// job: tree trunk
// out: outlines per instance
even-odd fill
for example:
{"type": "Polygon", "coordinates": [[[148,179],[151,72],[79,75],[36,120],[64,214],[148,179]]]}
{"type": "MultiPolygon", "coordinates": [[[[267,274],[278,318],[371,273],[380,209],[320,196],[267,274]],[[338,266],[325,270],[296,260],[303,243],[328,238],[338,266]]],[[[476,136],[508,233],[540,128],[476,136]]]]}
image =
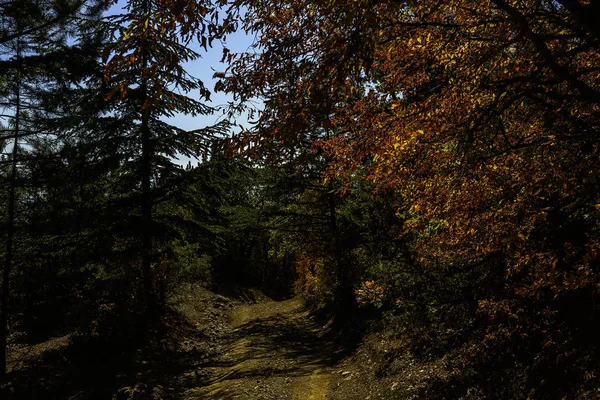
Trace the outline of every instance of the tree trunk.
{"type": "Polygon", "coordinates": [[[337,283],[335,294],[336,307],[338,308],[337,314],[343,319],[348,318],[355,308],[356,304],[353,289],[353,281],[348,264],[344,261],[343,251],[340,234],[337,222],[336,205],[333,183],[330,181],[328,189],[329,217],[330,228],[332,236],[334,251],[334,265],[337,283]]]}
{"type": "MultiPolygon", "coordinates": [[[[14,225],[16,196],[18,141],[20,126],[20,75],[17,71],[16,90],[16,103],[15,118],[14,141],[12,156],[8,205],[6,246],[4,267],[2,275],[2,290],[0,312],[0,377],[5,378],[7,371],[7,362],[6,358],[7,354],[8,318],[8,308],[10,285],[10,280],[13,258],[13,247],[15,226],[14,225]]],[[[20,59],[20,47],[17,42],[17,59],[20,59]]]]}
{"type": "MultiPolygon", "coordinates": [[[[142,91],[141,128],[141,135],[142,155],[141,159],[142,191],[142,198],[141,202],[142,214],[142,275],[147,316],[150,318],[154,317],[156,310],[156,306],[153,291],[152,262],[153,240],[151,182],[152,164],[152,148],[151,133],[149,124],[150,116],[150,107],[148,107],[148,91],[145,74],[147,69],[148,59],[147,52],[145,46],[146,44],[143,39],[140,44],[142,57],[141,87],[142,91]]],[[[149,15],[150,9],[149,0],[145,0],[142,5],[142,9],[145,16],[149,15]]]]}
{"type": "Polygon", "coordinates": [[[150,316],[154,314],[155,308],[153,292],[152,264],[152,254],[153,250],[152,235],[152,209],[151,186],[151,143],[149,123],[147,113],[143,112],[141,129],[142,137],[142,166],[142,223],[143,227],[142,236],[142,272],[145,298],[147,310],[150,316]]]}

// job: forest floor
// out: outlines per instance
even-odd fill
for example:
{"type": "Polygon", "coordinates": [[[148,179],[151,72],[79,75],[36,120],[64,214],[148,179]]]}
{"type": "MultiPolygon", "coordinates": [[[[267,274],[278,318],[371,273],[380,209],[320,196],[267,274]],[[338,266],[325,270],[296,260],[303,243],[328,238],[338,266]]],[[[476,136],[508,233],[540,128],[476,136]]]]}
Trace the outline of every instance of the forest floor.
{"type": "Polygon", "coordinates": [[[223,337],[219,342],[228,342],[223,353],[218,355],[211,365],[201,371],[208,377],[208,384],[189,390],[185,397],[205,399],[325,399],[330,394],[334,367],[343,357],[341,350],[336,349],[331,342],[323,338],[323,330],[311,319],[298,298],[285,301],[262,301],[256,304],[244,304],[233,307],[229,315],[226,332],[227,338],[223,337]]]}
{"type": "Polygon", "coordinates": [[[28,349],[13,349],[13,382],[8,389],[9,398],[19,399],[32,398],[104,399],[127,400],[145,399],[160,400],[164,399],[321,400],[416,399],[419,387],[426,379],[444,370],[443,362],[419,363],[411,359],[407,352],[397,351],[401,347],[378,335],[370,335],[357,350],[341,347],[329,327],[318,324],[298,298],[276,301],[255,290],[227,287],[215,293],[197,285],[187,285],[174,296],[161,339],[130,357],[90,357],[71,351],[68,337],[54,339],[28,349]],[[394,360],[386,360],[386,354],[394,349],[394,360]]]}

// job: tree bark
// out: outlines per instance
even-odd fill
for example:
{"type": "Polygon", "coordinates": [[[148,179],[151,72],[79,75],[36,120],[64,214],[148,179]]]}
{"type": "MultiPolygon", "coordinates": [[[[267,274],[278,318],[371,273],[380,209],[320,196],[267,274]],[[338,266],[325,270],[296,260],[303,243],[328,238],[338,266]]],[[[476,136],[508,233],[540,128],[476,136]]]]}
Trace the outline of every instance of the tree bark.
{"type": "MultiPolygon", "coordinates": [[[[13,260],[13,248],[15,225],[14,221],[15,217],[15,207],[16,199],[18,140],[20,131],[20,73],[17,71],[16,88],[16,96],[14,142],[12,153],[9,196],[8,200],[7,221],[7,229],[5,259],[2,277],[2,290],[0,310],[0,377],[4,378],[7,373],[7,347],[8,325],[8,308],[10,285],[10,278],[13,260]]],[[[20,59],[20,46],[17,42],[17,59],[20,59]]]]}
{"type": "Polygon", "coordinates": [[[349,266],[344,259],[340,233],[337,221],[336,204],[333,183],[329,182],[328,190],[329,220],[334,249],[334,265],[337,282],[335,294],[336,298],[336,305],[339,309],[338,315],[344,319],[349,318],[355,307],[355,300],[353,290],[353,282],[349,266]]]}
{"type": "MultiPolygon", "coordinates": [[[[144,39],[140,42],[142,58],[141,84],[142,94],[141,119],[141,139],[142,153],[141,157],[142,195],[141,205],[142,217],[142,275],[147,315],[150,318],[154,317],[156,310],[153,288],[152,265],[153,241],[153,227],[151,187],[152,161],[152,147],[151,132],[149,124],[151,111],[148,102],[149,97],[148,93],[146,72],[148,63],[148,57],[144,39]]],[[[145,0],[142,5],[142,9],[145,17],[148,16],[150,9],[149,1],[145,0]]]]}

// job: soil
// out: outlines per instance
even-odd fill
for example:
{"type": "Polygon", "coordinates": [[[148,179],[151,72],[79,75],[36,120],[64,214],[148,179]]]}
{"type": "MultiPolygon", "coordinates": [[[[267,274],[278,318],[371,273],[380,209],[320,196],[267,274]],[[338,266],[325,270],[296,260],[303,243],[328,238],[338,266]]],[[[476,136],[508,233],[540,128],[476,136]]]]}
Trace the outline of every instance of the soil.
{"type": "MultiPolygon", "coordinates": [[[[209,328],[213,348],[219,348],[207,363],[195,371],[188,371],[198,376],[197,385],[184,391],[182,397],[188,399],[246,399],[251,400],[298,399],[309,400],[330,399],[335,380],[335,367],[344,357],[343,351],[337,348],[325,335],[326,331],[313,320],[299,298],[281,301],[275,301],[256,293],[254,299],[237,300],[224,298],[222,307],[207,313],[213,316],[213,326],[209,328]],[[221,316],[215,320],[214,315],[221,316]]],[[[190,316],[195,314],[183,306],[180,310],[190,316]]]]}
{"type": "Polygon", "coordinates": [[[306,308],[300,298],[278,301],[270,299],[258,291],[228,286],[214,292],[192,283],[182,288],[173,299],[164,329],[166,334],[145,349],[137,352],[124,366],[123,357],[112,363],[102,362],[102,369],[89,369],[88,375],[82,375],[76,359],[69,359],[69,337],[58,338],[29,348],[22,346],[11,349],[14,381],[8,387],[9,398],[48,398],[133,400],[138,399],[274,400],[285,399],[314,400],[417,399],[419,387],[425,380],[446,370],[442,359],[425,365],[409,358],[408,352],[383,366],[388,350],[401,355],[401,344],[386,340],[380,334],[367,337],[361,347],[351,353],[336,345],[328,326],[318,324],[306,308]],[[42,371],[52,371],[53,377],[39,378],[42,371]]]}

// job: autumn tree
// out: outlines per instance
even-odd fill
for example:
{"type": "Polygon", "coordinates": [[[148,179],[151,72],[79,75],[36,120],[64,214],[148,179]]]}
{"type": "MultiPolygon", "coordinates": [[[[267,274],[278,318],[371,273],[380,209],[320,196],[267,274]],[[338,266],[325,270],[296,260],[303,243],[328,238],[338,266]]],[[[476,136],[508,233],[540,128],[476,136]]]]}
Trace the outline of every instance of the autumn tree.
{"type": "Polygon", "coordinates": [[[563,375],[593,385],[580,371],[596,368],[587,352],[598,329],[598,313],[590,305],[597,294],[598,277],[597,174],[598,91],[598,31],[589,20],[598,16],[597,5],[583,1],[444,1],[400,2],[364,0],[351,3],[333,1],[241,2],[249,9],[245,29],[259,34],[258,46],[264,51],[240,55],[232,63],[226,88],[237,93],[241,102],[263,94],[276,113],[263,113],[261,123],[269,125],[272,117],[283,127],[288,121],[294,129],[272,129],[242,138],[258,145],[297,140],[306,130],[333,127],[336,134],[315,143],[330,159],[328,178],[349,179],[359,170],[380,190],[394,190],[415,258],[424,269],[441,271],[448,276],[485,265],[492,274],[500,269],[506,283],[487,293],[477,292],[478,315],[486,325],[481,357],[495,353],[492,363],[502,363],[502,353],[490,349],[519,348],[537,329],[546,331],[549,338],[537,340],[534,355],[510,353],[514,356],[542,360],[539,372],[519,376],[518,394],[551,393],[554,387],[533,388],[526,382],[549,365],[558,365],[552,373],[560,374],[565,354],[578,354],[579,366],[562,368],[563,375]],[[327,94],[329,106],[325,115],[298,106],[296,93],[327,94]],[[583,307],[586,311],[575,315],[566,313],[570,307],[583,307]],[[305,113],[322,117],[309,120],[301,118],[305,113]]]}
{"type": "MultiPolygon", "coordinates": [[[[338,190],[340,186],[337,177],[323,175],[331,158],[320,145],[340,134],[334,122],[336,108],[351,107],[364,90],[362,76],[352,73],[353,65],[342,71],[320,70],[319,65],[325,62],[314,51],[318,39],[312,36],[322,22],[316,16],[313,7],[291,3],[279,4],[262,3],[246,10],[245,17],[245,30],[254,33],[262,33],[255,44],[256,51],[230,57],[232,62],[227,72],[219,77],[224,78],[217,86],[231,92],[237,100],[238,110],[247,106],[246,101],[259,97],[263,105],[257,126],[241,133],[235,141],[235,148],[252,157],[260,158],[273,165],[281,165],[283,169],[294,170],[298,177],[307,178],[303,185],[310,188],[304,193],[304,201],[314,203],[313,211],[319,210],[325,224],[319,231],[327,233],[327,240],[323,242],[324,248],[315,252],[313,262],[305,253],[305,267],[312,262],[326,263],[331,287],[327,289],[332,291],[340,309],[350,309],[354,304],[352,273],[343,245],[338,220],[338,206],[341,201],[338,190]],[[349,80],[355,84],[350,90],[349,80]]],[[[336,53],[330,55],[332,59],[343,60],[342,48],[333,43],[336,53]]],[[[346,31],[331,40],[343,43],[346,31]]],[[[322,31],[323,37],[332,38],[328,32],[322,31]]],[[[251,117],[255,111],[250,107],[251,117]]]]}

